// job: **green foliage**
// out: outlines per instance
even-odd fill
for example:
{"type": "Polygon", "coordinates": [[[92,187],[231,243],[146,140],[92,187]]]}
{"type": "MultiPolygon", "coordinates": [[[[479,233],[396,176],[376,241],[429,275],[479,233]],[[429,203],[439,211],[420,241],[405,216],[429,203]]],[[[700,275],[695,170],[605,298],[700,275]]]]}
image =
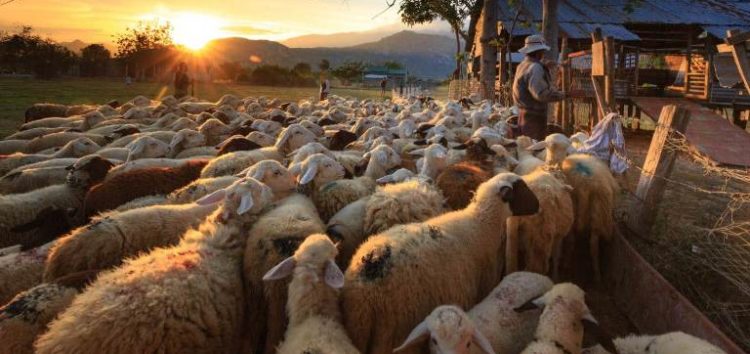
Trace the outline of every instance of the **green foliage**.
{"type": "Polygon", "coordinates": [[[115,35],[115,42],[117,46],[117,51],[116,56],[119,58],[130,58],[146,50],[158,49],[168,47],[172,45],[172,27],[170,23],[161,24],[157,21],[146,22],[140,21],[136,27],[129,27],[122,33],[115,35]]]}
{"type": "Polygon", "coordinates": [[[74,53],[49,39],[44,39],[34,34],[31,27],[23,27],[19,32],[14,34],[6,33],[0,34],[0,71],[4,71],[20,73],[33,73],[37,78],[50,79],[58,76],[68,70],[78,59],[74,53]]]}
{"type": "Polygon", "coordinates": [[[310,64],[303,62],[299,62],[301,63],[297,63],[292,69],[292,72],[302,77],[310,77],[312,74],[312,68],[310,64]]]}
{"type": "Polygon", "coordinates": [[[359,61],[350,61],[342,64],[331,71],[334,76],[345,81],[351,82],[352,81],[359,81],[362,75],[366,68],[366,66],[363,62],[359,61]]]}
{"type": "Polygon", "coordinates": [[[401,63],[394,61],[387,61],[382,65],[386,68],[390,70],[396,70],[403,69],[404,67],[401,63]]]}
{"type": "Polygon", "coordinates": [[[233,81],[239,81],[240,77],[245,71],[239,62],[223,62],[219,67],[219,77],[225,79],[233,81]]]}
{"type": "Polygon", "coordinates": [[[287,69],[276,65],[260,65],[250,74],[250,83],[258,85],[277,86],[315,86],[316,84],[312,78],[300,76],[292,70],[287,69]]]}
{"type": "Polygon", "coordinates": [[[327,71],[329,68],[330,70],[330,62],[326,59],[322,59],[318,65],[318,68],[322,71],[327,71]]]}
{"type": "Polygon", "coordinates": [[[110,59],[110,51],[100,44],[92,44],[82,49],[80,64],[80,70],[81,76],[88,77],[102,76],[106,75],[107,69],[110,59]]]}

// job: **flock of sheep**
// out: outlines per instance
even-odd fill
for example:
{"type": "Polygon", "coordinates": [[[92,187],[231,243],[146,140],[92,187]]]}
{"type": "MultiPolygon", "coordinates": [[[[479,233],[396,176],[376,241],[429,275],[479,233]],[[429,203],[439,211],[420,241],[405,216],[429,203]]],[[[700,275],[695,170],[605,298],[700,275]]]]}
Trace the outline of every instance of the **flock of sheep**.
{"type": "Polygon", "coordinates": [[[512,109],[486,103],[442,103],[423,97],[380,102],[332,97],[325,101],[284,103],[278,99],[224,96],[217,102],[166,97],[158,101],[139,96],[126,103],[97,106],[33,105],[19,131],[0,142],[0,263],[0,345],[1,353],[283,353],[304,354],[421,352],[446,353],[723,353],[719,349],[700,339],[679,332],[655,336],[632,336],[613,340],[598,335],[600,346],[583,349],[583,330],[603,334],[586,304],[583,290],[571,283],[559,283],[561,261],[576,239],[587,240],[595,280],[600,278],[599,243],[614,234],[613,210],[619,187],[605,163],[590,155],[576,153],[588,137],[581,132],[571,137],[556,133],[538,142],[523,136],[510,139],[512,109]]]}

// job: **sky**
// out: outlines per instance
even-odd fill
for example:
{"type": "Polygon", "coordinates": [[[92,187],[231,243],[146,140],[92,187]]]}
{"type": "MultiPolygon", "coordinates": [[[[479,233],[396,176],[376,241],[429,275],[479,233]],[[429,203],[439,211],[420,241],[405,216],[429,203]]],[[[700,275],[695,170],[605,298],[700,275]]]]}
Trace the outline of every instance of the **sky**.
{"type": "Polygon", "coordinates": [[[399,22],[397,9],[393,8],[379,15],[387,7],[386,0],[190,0],[172,1],[123,0],[16,0],[7,5],[0,6],[0,29],[12,30],[24,25],[31,25],[36,32],[59,41],[71,41],[77,39],[89,43],[111,42],[113,34],[123,31],[127,27],[135,25],[140,20],[167,20],[173,23],[175,42],[197,46],[202,42],[215,38],[237,36],[258,39],[281,40],[305,34],[326,34],[344,32],[364,31],[385,27],[393,27],[395,31],[408,28],[399,22]]]}

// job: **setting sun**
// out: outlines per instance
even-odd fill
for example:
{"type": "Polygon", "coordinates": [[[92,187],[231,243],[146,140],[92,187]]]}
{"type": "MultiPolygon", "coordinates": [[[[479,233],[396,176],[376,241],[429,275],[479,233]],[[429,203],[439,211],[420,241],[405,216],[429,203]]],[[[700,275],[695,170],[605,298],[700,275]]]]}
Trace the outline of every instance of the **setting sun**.
{"type": "Polygon", "coordinates": [[[173,27],[173,39],[176,44],[183,45],[188,48],[194,50],[198,50],[204,47],[206,43],[214,39],[220,38],[227,35],[222,30],[223,25],[222,21],[217,18],[191,13],[184,13],[168,19],[173,27]]]}

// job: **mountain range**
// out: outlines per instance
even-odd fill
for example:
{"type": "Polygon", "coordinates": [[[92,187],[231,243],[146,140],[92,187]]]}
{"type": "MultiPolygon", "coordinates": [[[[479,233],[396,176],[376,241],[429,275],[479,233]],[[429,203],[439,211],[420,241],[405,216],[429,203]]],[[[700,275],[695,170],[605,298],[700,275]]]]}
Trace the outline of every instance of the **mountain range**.
{"type": "Polygon", "coordinates": [[[291,67],[300,62],[306,62],[315,68],[321,60],[326,59],[334,67],[348,61],[360,61],[376,65],[389,61],[395,61],[404,65],[412,76],[440,79],[446,77],[454,70],[455,40],[447,36],[406,31],[402,31],[375,41],[351,46],[339,47],[291,48],[281,43],[265,40],[251,40],[244,38],[227,38],[214,40],[208,43],[204,51],[214,62],[238,62],[250,65],[269,64],[291,67]]]}

